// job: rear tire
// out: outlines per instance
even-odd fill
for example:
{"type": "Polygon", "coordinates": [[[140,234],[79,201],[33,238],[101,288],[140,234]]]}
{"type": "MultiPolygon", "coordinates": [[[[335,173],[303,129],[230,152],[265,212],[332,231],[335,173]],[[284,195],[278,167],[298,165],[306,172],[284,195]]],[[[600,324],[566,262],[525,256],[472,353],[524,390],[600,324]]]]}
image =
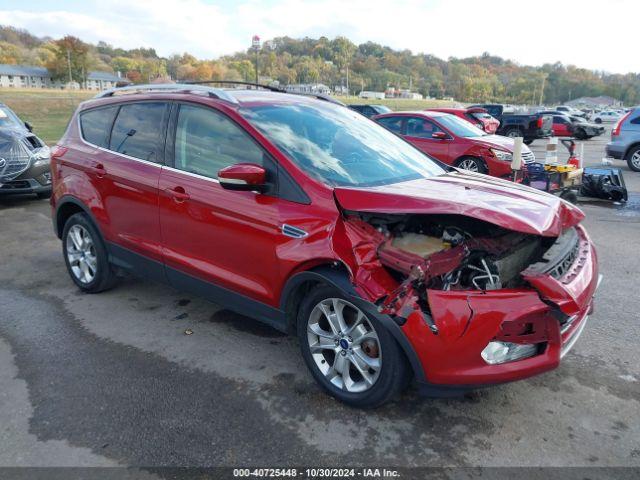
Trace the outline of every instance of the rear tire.
{"type": "Polygon", "coordinates": [[[630,169],[636,172],[640,172],[640,145],[632,148],[627,154],[626,158],[628,165],[630,169]]]}
{"type": "Polygon", "coordinates": [[[389,401],[406,387],[410,378],[410,368],[401,349],[389,331],[376,318],[370,317],[350,302],[340,290],[330,286],[321,285],[311,291],[302,302],[298,311],[297,330],[303,358],[313,377],[328,394],[349,405],[360,408],[375,408],[389,401]]]}
{"type": "Polygon", "coordinates": [[[596,118],[595,121],[596,124],[601,124],[602,122],[603,121],[599,118],[596,118]]]}
{"type": "Polygon", "coordinates": [[[525,145],[529,145],[533,143],[534,141],[534,139],[524,139],[523,142],[525,145]]]}
{"type": "Polygon", "coordinates": [[[63,255],[70,277],[81,290],[88,293],[96,293],[110,289],[115,285],[117,278],[109,262],[106,247],[99,232],[86,213],[76,213],[69,218],[64,226],[62,236],[63,255]]]}

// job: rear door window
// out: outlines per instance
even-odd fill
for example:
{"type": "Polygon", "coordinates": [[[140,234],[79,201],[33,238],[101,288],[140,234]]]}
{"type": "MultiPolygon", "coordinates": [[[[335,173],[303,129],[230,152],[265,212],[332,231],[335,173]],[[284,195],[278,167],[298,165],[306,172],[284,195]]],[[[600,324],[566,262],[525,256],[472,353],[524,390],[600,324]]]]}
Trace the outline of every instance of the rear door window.
{"type": "Polygon", "coordinates": [[[109,146],[110,150],[143,160],[157,163],[161,162],[161,153],[163,149],[164,127],[168,111],[168,104],[164,102],[147,102],[122,105],[115,121],[111,135],[109,146]]]}
{"type": "Polygon", "coordinates": [[[81,134],[84,140],[92,144],[100,147],[107,148],[109,134],[118,106],[112,106],[94,109],[81,113],[80,118],[81,134]]]}

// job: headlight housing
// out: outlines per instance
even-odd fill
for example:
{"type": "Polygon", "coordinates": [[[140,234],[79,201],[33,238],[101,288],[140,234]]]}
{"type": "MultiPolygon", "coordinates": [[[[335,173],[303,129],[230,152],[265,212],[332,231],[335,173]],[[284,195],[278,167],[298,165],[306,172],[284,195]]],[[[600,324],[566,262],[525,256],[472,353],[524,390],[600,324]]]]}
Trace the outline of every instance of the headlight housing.
{"type": "Polygon", "coordinates": [[[495,149],[492,148],[491,151],[495,157],[499,159],[500,160],[511,162],[513,158],[513,157],[512,153],[506,151],[495,149]]]}
{"type": "Polygon", "coordinates": [[[33,158],[33,167],[38,167],[50,164],[50,148],[46,146],[41,148],[36,152],[34,153],[33,158]]]}
{"type": "Polygon", "coordinates": [[[493,365],[505,363],[532,357],[538,353],[538,345],[532,344],[518,344],[509,342],[497,341],[490,341],[481,353],[482,358],[489,364],[493,365]]]}

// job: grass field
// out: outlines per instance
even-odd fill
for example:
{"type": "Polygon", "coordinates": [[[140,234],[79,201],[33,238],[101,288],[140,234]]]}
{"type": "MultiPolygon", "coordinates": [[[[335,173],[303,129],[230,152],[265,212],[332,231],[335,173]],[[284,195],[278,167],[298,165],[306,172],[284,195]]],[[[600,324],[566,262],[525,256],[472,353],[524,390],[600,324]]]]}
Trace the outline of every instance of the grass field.
{"type": "MultiPolygon", "coordinates": [[[[96,92],[80,91],[18,89],[14,90],[2,89],[0,93],[0,102],[4,103],[17,113],[23,120],[27,121],[33,125],[35,133],[50,145],[54,145],[62,135],[71,116],[79,103],[94,96],[96,92]]],[[[395,111],[410,110],[419,110],[431,107],[443,107],[450,106],[451,102],[432,100],[389,99],[379,100],[368,100],[355,97],[340,97],[340,100],[348,104],[358,103],[383,104],[395,111]]]]}
{"type": "Polygon", "coordinates": [[[33,125],[35,133],[49,145],[54,145],[62,135],[72,114],[80,102],[94,96],[96,92],[78,91],[17,89],[15,90],[2,89],[0,93],[0,102],[4,103],[17,113],[21,119],[27,121],[33,125]]]}
{"type": "Polygon", "coordinates": [[[354,96],[348,97],[338,97],[339,100],[347,104],[373,104],[384,105],[395,111],[422,110],[428,108],[443,107],[452,107],[455,102],[432,99],[415,100],[407,99],[383,99],[379,100],[375,99],[364,99],[354,96]]]}

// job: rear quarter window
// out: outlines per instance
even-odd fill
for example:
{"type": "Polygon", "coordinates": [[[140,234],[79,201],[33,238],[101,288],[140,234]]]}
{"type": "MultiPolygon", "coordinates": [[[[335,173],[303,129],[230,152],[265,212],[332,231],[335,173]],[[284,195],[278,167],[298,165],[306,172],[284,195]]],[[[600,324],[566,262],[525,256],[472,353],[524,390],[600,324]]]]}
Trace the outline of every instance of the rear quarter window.
{"type": "Polygon", "coordinates": [[[104,148],[108,148],[108,139],[113,120],[118,108],[118,105],[114,106],[93,109],[80,114],[81,135],[84,140],[90,143],[104,148]]]}

